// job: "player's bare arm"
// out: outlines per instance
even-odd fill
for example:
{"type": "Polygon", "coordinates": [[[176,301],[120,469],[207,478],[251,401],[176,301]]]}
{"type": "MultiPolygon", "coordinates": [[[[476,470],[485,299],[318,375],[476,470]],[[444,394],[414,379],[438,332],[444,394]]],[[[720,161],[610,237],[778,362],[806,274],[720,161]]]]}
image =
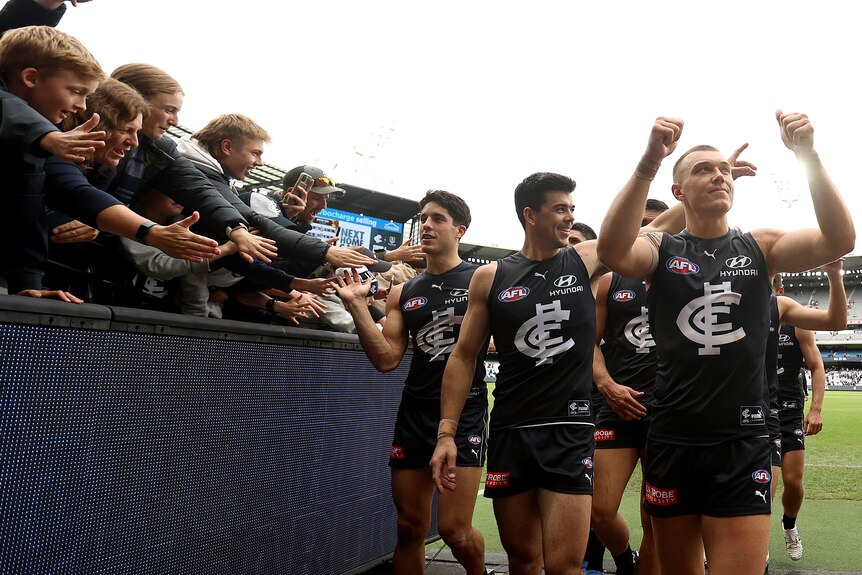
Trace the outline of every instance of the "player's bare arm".
{"type": "Polygon", "coordinates": [[[752,232],[766,258],[770,276],[781,271],[805,271],[836,260],[854,248],[856,235],[851,215],[839,192],[829,177],[814,147],[814,128],[806,115],[797,113],[784,113],[780,111],[776,113],[783,144],[793,152],[805,168],[809,187],[818,227],[787,232],[773,229],[765,229],[752,232]]]}
{"type": "Polygon", "coordinates": [[[844,329],[847,325],[847,301],[841,273],[841,261],[831,263],[821,268],[826,274],[829,281],[829,299],[827,309],[823,310],[808,308],[803,306],[791,298],[784,296],[778,296],[779,315],[780,321],[805,330],[837,330],[844,329]]]}
{"type": "Polygon", "coordinates": [[[611,269],[627,277],[648,277],[655,264],[655,256],[651,242],[638,237],[641,232],[640,223],[651,183],[657,172],[663,159],[672,153],[676,148],[683,126],[682,120],[661,117],[656,119],[651,131],[646,150],[637,167],[629,179],[615,198],[603,221],[597,247],[598,258],[611,269]]]}
{"type": "Polygon", "coordinates": [[[355,269],[353,275],[339,276],[336,292],[353,318],[362,347],[374,367],[382,372],[391,371],[399,365],[407,349],[409,338],[399,303],[403,284],[396,285],[390,291],[386,304],[386,319],[382,332],[371,316],[366,299],[369,290],[371,280],[370,277],[364,284],[355,269]]]}
{"type": "Polygon", "coordinates": [[[822,431],[822,407],[825,390],[825,371],[821,354],[814,340],[814,332],[796,328],[795,333],[798,343],[806,364],[811,373],[812,382],[811,401],[808,412],[803,423],[803,428],[805,435],[814,435],[822,431]]]}
{"type": "Polygon", "coordinates": [[[437,446],[430,463],[433,479],[439,492],[456,489],[456,479],[455,475],[457,452],[454,439],[460,414],[471,387],[477,358],[490,333],[489,309],[487,303],[497,267],[496,262],[480,267],[474,274],[470,284],[468,298],[468,307],[461,326],[458,340],[447,362],[441,389],[441,418],[438,434],[437,446]]]}
{"type": "Polygon", "coordinates": [[[615,413],[623,419],[629,421],[640,419],[646,415],[646,410],[643,405],[638,402],[636,398],[643,396],[643,392],[637,391],[629,387],[618,384],[611,376],[606,366],[603,354],[600,347],[607,317],[607,298],[612,277],[612,273],[605,273],[599,280],[596,295],[596,336],[593,365],[593,380],[597,388],[604,396],[615,413]]]}

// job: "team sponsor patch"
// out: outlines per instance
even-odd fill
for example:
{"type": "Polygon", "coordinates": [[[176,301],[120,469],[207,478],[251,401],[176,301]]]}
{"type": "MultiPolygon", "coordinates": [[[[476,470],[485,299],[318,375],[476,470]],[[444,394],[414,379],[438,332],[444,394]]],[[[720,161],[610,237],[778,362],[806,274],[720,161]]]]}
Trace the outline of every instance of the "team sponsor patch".
{"type": "Polygon", "coordinates": [[[740,409],[740,425],[747,426],[763,425],[765,421],[764,414],[762,406],[742,406],[740,409]]]}
{"type": "Polygon", "coordinates": [[[570,287],[576,284],[577,280],[576,276],[572,275],[563,275],[554,280],[553,285],[559,288],[565,288],[570,287]]]}
{"type": "Polygon", "coordinates": [[[618,302],[624,302],[633,300],[636,296],[635,292],[631,290],[619,290],[612,295],[613,299],[618,302]]]}
{"type": "Polygon", "coordinates": [[[771,482],[771,475],[768,470],[761,469],[756,471],[752,474],[752,478],[756,483],[763,484],[771,482]]]}
{"type": "Polygon", "coordinates": [[[596,442],[605,441],[609,441],[614,440],[615,436],[615,430],[611,429],[596,429],[594,432],[594,438],[596,442]]]}
{"type": "Polygon", "coordinates": [[[695,263],[684,257],[676,256],[671,258],[665,263],[668,270],[676,274],[687,275],[698,273],[700,271],[700,267],[695,263]]]}
{"type": "Polygon", "coordinates": [[[390,460],[402,460],[406,458],[405,448],[399,446],[393,445],[390,450],[390,460]]]}
{"type": "Polygon", "coordinates": [[[529,288],[522,286],[517,286],[515,287],[511,287],[501,292],[498,296],[498,301],[505,303],[514,302],[525,298],[530,292],[529,288]]]}
{"type": "Polygon", "coordinates": [[[645,483],[645,487],[644,489],[646,501],[653,505],[660,506],[668,506],[678,504],[678,498],[677,489],[660,489],[655,487],[648,483],[645,483]]]}
{"type": "Polygon", "coordinates": [[[508,488],[510,485],[510,472],[487,472],[485,486],[487,488],[508,488]]]}
{"type": "Polygon", "coordinates": [[[470,435],[468,438],[468,442],[473,445],[478,445],[482,443],[482,439],[480,436],[476,435],[470,435]]]}
{"type": "Polygon", "coordinates": [[[420,296],[409,299],[409,300],[404,303],[403,308],[404,311],[409,311],[417,309],[422,307],[428,302],[427,298],[420,296]]]}
{"type": "Polygon", "coordinates": [[[591,408],[589,400],[570,400],[568,404],[568,413],[570,417],[581,416],[591,416],[591,408]]]}
{"type": "Polygon", "coordinates": [[[725,261],[725,265],[729,268],[734,269],[739,269],[748,267],[752,263],[752,259],[750,257],[743,255],[740,255],[730,258],[725,261]]]}

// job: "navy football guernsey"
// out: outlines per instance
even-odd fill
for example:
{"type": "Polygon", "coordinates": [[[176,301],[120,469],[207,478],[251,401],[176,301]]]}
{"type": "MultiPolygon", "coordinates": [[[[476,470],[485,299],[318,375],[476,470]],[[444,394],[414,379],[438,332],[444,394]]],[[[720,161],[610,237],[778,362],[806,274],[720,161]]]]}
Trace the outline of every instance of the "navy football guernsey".
{"type": "Polygon", "coordinates": [[[773,294],[770,298],[770,321],[765,364],[766,376],[765,402],[768,407],[767,425],[771,437],[780,437],[779,402],[778,357],[779,323],[779,311],[777,297],[773,294]]]}
{"type": "Polygon", "coordinates": [[[575,249],[561,249],[557,255],[545,261],[531,261],[519,253],[500,260],[489,296],[489,321],[500,364],[494,395],[495,399],[490,430],[553,424],[575,424],[592,426],[591,390],[592,386],[592,362],[595,339],[595,304],[587,270],[575,249]]]}
{"type": "MultiPolygon", "coordinates": [[[[413,398],[439,400],[442,380],[446,362],[458,339],[462,320],[467,308],[468,292],[469,285],[477,266],[462,261],[458,266],[440,275],[434,275],[424,272],[404,284],[399,301],[405,324],[411,336],[413,351],[413,357],[405,384],[404,394],[413,398]]],[[[470,396],[486,394],[484,359],[488,348],[487,341],[477,359],[470,396]]]]}
{"type": "MultiPolygon", "coordinates": [[[[616,383],[627,386],[645,393],[638,400],[642,405],[651,406],[656,370],[655,343],[650,332],[646,289],[642,280],[629,279],[613,272],[607,296],[605,329],[601,348],[608,371],[616,383]]],[[[606,402],[600,407],[601,419],[611,417],[619,420],[606,402]]]]}
{"type": "Polygon", "coordinates": [[[649,439],[684,445],[709,445],[730,439],[766,435],[767,408],[764,402],[766,349],[769,330],[769,301],[771,290],[763,254],[750,234],[731,230],[720,238],[700,239],[684,231],[674,237],[664,233],[659,250],[659,257],[648,294],[650,325],[656,344],[658,367],[649,439]]]}
{"type": "Polygon", "coordinates": [[[804,357],[800,348],[794,326],[787,324],[783,324],[780,329],[778,341],[778,392],[779,406],[782,411],[802,411],[804,404],[804,391],[800,376],[800,372],[804,361],[804,357]]]}

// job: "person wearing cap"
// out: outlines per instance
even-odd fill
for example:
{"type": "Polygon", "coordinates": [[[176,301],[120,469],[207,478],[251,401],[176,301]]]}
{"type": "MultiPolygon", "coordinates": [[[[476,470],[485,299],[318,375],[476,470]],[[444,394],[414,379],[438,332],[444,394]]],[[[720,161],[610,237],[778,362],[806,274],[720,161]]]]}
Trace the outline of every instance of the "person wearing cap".
{"type": "MultiPolygon", "coordinates": [[[[477,266],[461,260],[458,253],[459,242],[470,223],[470,209],[460,197],[443,191],[430,191],[421,201],[421,237],[428,264],[427,270],[403,284],[393,287],[387,300],[385,322],[381,331],[370,316],[366,300],[370,285],[356,274],[338,278],[337,293],[353,316],[361,344],[374,367],[383,372],[394,370],[401,362],[411,340],[413,353],[396,421],[389,461],[392,472],[392,495],[397,511],[397,542],[393,557],[394,573],[423,573],[425,538],[430,526],[434,486],[428,463],[435,446],[440,407],[440,392],[444,368],[460,334],[461,321],[467,307],[468,287],[477,266]]],[[[484,573],[484,540],[480,532],[472,527],[472,516],[484,462],[487,419],[487,391],[483,358],[478,359],[471,375],[471,389],[457,434],[452,433],[457,444],[457,464],[466,488],[440,495],[438,509],[439,534],[469,575],[484,573]]]]}
{"type": "MultiPolygon", "coordinates": [[[[312,223],[319,212],[326,208],[330,197],[341,198],[347,193],[341,188],[320,168],[308,165],[294,167],[283,176],[283,191],[280,197],[274,199],[257,192],[247,192],[240,195],[240,199],[257,212],[267,216],[284,227],[303,232],[310,231],[312,223]],[[296,185],[303,173],[309,176],[312,186],[307,191],[296,185]]],[[[409,240],[394,250],[382,252],[380,259],[389,262],[402,261],[412,263],[421,263],[424,259],[421,245],[411,245],[409,240]]]]}
{"type": "Polygon", "coordinates": [[[287,214],[296,213],[289,218],[294,222],[296,229],[305,232],[311,229],[311,225],[318,213],[327,207],[328,197],[344,197],[345,191],[337,186],[320,168],[308,165],[296,167],[286,173],[283,179],[284,194],[282,198],[282,212],[287,214]],[[311,177],[312,184],[307,193],[295,186],[299,177],[304,173],[311,177]],[[298,206],[302,206],[302,210],[296,210],[298,206]]]}

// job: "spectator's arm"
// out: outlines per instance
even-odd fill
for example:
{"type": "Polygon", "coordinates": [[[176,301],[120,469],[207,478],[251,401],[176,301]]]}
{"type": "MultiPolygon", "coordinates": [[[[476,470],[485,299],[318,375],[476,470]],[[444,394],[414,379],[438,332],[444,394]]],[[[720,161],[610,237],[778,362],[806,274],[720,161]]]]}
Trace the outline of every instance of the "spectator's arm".
{"type": "Polygon", "coordinates": [[[40,25],[55,27],[60,21],[66,10],[65,4],[58,0],[9,0],[0,11],[0,37],[6,31],[27,26],[40,25]]]}

